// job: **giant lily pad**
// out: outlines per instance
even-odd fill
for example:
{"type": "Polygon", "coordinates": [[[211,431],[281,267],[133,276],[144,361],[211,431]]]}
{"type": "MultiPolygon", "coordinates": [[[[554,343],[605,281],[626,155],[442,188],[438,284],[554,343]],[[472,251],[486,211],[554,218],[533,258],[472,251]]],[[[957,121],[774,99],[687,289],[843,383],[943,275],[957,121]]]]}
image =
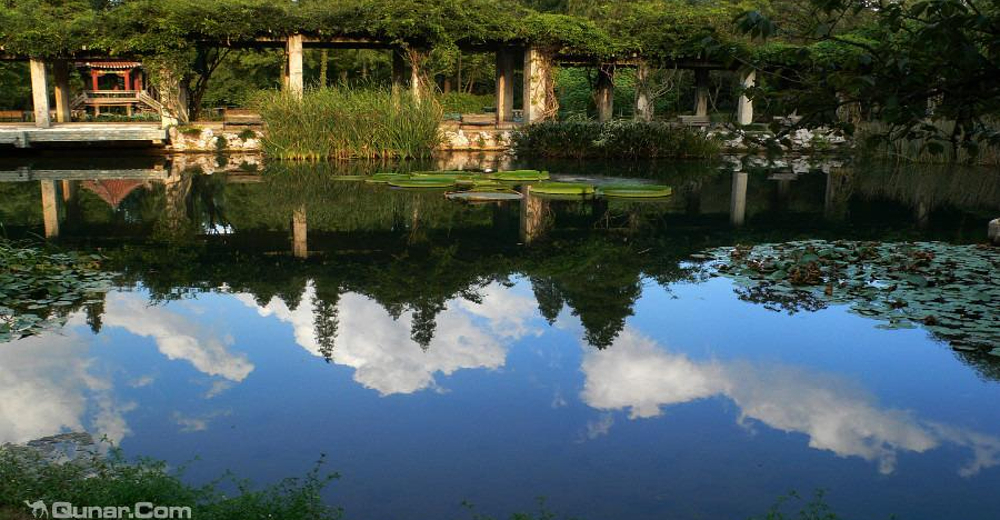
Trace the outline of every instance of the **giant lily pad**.
{"type": "Polygon", "coordinates": [[[512,200],[519,200],[523,198],[522,194],[514,190],[500,189],[482,190],[475,189],[467,191],[449,192],[446,197],[453,200],[463,200],[469,202],[492,202],[512,200]]]}
{"type": "Polygon", "coordinates": [[[543,182],[531,186],[530,191],[532,195],[550,195],[573,196],[581,196],[592,195],[596,192],[593,185],[582,183],[560,182],[543,182]]]}
{"type": "Polygon", "coordinates": [[[610,198],[664,198],[672,195],[672,189],[670,186],[649,184],[634,184],[632,185],[612,185],[601,187],[599,191],[601,195],[610,198]]]}
{"type": "Polygon", "coordinates": [[[547,171],[529,170],[513,170],[509,171],[499,171],[490,175],[490,177],[497,180],[506,181],[528,182],[545,180],[549,179],[549,175],[547,171]]]}
{"type": "Polygon", "coordinates": [[[406,177],[408,178],[388,180],[388,184],[393,187],[411,189],[447,189],[455,187],[456,183],[455,179],[447,177],[406,177]]]}

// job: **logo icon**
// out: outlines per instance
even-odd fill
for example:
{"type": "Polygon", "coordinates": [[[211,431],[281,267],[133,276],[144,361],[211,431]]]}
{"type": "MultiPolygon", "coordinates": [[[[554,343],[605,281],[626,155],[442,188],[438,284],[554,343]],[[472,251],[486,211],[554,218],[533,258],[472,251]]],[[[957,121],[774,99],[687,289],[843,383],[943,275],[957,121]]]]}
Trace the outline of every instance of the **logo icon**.
{"type": "Polygon", "coordinates": [[[27,506],[31,508],[32,512],[32,516],[35,518],[49,518],[49,512],[47,506],[42,500],[38,500],[32,503],[27,501],[23,501],[27,506]]]}

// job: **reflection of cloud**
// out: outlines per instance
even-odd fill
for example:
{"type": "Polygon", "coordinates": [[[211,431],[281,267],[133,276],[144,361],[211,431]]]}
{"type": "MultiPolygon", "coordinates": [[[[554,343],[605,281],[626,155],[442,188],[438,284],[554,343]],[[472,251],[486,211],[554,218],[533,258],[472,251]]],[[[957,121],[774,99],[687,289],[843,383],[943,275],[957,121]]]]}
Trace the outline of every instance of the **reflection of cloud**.
{"type": "Polygon", "coordinates": [[[206,374],[220,376],[233,381],[242,381],[255,368],[243,354],[234,354],[227,349],[227,345],[232,343],[232,337],[217,338],[188,318],[161,306],[150,306],[139,295],[127,293],[111,293],[107,296],[106,311],[102,319],[105,326],[122,328],[133,334],[154,339],[160,352],[172,360],[177,359],[187,360],[197,369],[206,374]]]}
{"type": "Polygon", "coordinates": [[[614,418],[612,414],[608,413],[604,413],[596,420],[587,421],[586,428],[581,437],[580,442],[587,440],[592,440],[608,434],[614,423],[614,418]]]}
{"type": "Polygon", "coordinates": [[[180,431],[186,433],[202,431],[207,430],[210,421],[216,417],[232,415],[230,411],[219,411],[199,416],[186,416],[176,411],[172,415],[174,421],[181,426],[180,431]]]}
{"type": "Polygon", "coordinates": [[[3,344],[0,349],[0,443],[20,443],[63,432],[89,430],[103,436],[116,443],[130,433],[123,414],[133,409],[135,405],[130,403],[116,403],[112,397],[110,381],[91,374],[91,360],[86,357],[86,342],[67,328],[64,335],[47,334],[3,344]],[[92,427],[85,425],[90,414],[92,427]]]}
{"type": "Polygon", "coordinates": [[[732,399],[741,409],[740,421],[755,420],[782,431],[802,433],[809,437],[809,447],[833,452],[840,456],[855,456],[878,463],[880,472],[887,474],[894,471],[897,453],[904,451],[921,453],[949,442],[973,450],[974,460],[959,472],[967,477],[985,468],[1000,464],[1000,439],[917,419],[906,411],[878,408],[872,397],[842,379],[784,366],[759,367],[746,363],[697,362],[662,349],[653,341],[627,328],[607,351],[587,351],[582,368],[586,378],[582,399],[590,406],[604,410],[629,408],[632,419],[658,416],[663,406],[719,395],[732,399]]]}
{"type": "MultiPolygon", "coordinates": [[[[460,369],[477,368],[495,369],[504,365],[507,350],[502,343],[531,332],[526,322],[535,312],[530,299],[494,284],[484,290],[482,304],[460,300],[450,301],[436,319],[436,334],[425,352],[411,338],[412,313],[406,311],[396,321],[374,300],[352,293],[344,294],[337,303],[338,323],[333,358],[334,363],[354,367],[356,381],[383,394],[409,393],[436,386],[435,374],[449,375],[460,369]]],[[[314,355],[321,356],[314,320],[315,288],[310,282],[297,308],[292,310],[280,299],[272,299],[265,307],[259,307],[249,295],[236,295],[249,307],[256,308],[261,316],[273,316],[292,325],[296,342],[314,355]]]]}

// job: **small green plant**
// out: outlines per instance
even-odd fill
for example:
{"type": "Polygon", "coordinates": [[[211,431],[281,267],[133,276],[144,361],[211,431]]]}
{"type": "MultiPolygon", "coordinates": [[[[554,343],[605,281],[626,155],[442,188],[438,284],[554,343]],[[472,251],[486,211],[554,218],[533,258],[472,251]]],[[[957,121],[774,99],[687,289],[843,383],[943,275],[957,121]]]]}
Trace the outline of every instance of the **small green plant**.
{"type": "Polygon", "coordinates": [[[217,151],[225,151],[228,146],[228,141],[223,135],[219,135],[215,137],[214,144],[217,151]]]}
{"type": "Polygon", "coordinates": [[[0,448],[0,516],[17,519],[32,518],[25,504],[40,501],[49,504],[57,501],[70,503],[76,506],[131,507],[142,501],[162,506],[191,508],[190,519],[217,520],[260,518],[316,520],[336,520],[342,517],[342,511],[324,504],[321,495],[322,490],[339,475],[322,472],[323,458],[303,478],[291,478],[258,490],[249,481],[227,474],[207,485],[199,487],[189,485],[182,481],[183,469],[171,471],[165,462],[144,458],[129,463],[118,449],[112,447],[105,456],[91,444],[92,451],[78,454],[67,462],[57,462],[44,457],[33,449],[8,445],[0,448]],[[223,493],[222,486],[236,488],[237,494],[223,493]]]}
{"type": "Polygon", "coordinates": [[[202,135],[202,129],[199,127],[183,127],[178,130],[184,136],[197,139],[202,135]]]}
{"type": "Polygon", "coordinates": [[[749,520],[836,520],[840,518],[825,501],[825,490],[816,490],[811,498],[807,500],[793,490],[786,495],[778,498],[765,515],[758,517],[753,517],[749,520]],[[788,509],[795,511],[796,507],[789,504],[802,504],[795,513],[788,509]]]}
{"type": "Polygon", "coordinates": [[[615,121],[604,123],[589,121],[570,121],[562,122],[550,121],[530,125],[512,134],[513,148],[518,155],[557,158],[588,158],[593,157],[616,158],[711,158],[720,151],[719,142],[698,130],[661,122],[615,121]]]}
{"type": "Polygon", "coordinates": [[[242,141],[246,141],[257,138],[257,134],[254,130],[250,129],[244,129],[238,134],[238,138],[242,140],[242,141]]]}
{"type": "Polygon", "coordinates": [[[481,113],[494,107],[496,101],[494,96],[490,94],[483,95],[459,92],[450,92],[438,95],[438,101],[444,112],[449,113],[467,114],[468,113],[481,113]]]}

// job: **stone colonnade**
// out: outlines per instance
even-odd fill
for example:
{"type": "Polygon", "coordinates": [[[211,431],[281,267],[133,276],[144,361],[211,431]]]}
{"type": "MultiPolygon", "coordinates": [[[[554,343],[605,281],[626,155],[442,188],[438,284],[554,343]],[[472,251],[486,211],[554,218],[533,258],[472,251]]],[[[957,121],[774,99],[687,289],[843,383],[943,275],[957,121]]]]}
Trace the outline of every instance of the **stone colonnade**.
{"type": "MultiPolygon", "coordinates": [[[[524,123],[532,123],[554,118],[558,110],[558,103],[555,97],[553,71],[557,58],[551,49],[533,45],[525,47],[500,46],[496,51],[496,124],[514,121],[515,67],[521,57],[523,82],[522,109],[524,123]]],[[[402,91],[407,81],[414,96],[421,96],[426,82],[422,68],[427,53],[419,48],[392,49],[392,83],[394,91],[402,91]]],[[[305,88],[303,69],[304,50],[308,41],[302,34],[288,36],[284,43],[286,59],[283,74],[283,87],[296,95],[302,95],[305,88]]],[[[161,73],[162,125],[167,126],[187,121],[186,99],[179,79],[161,73]]],[[[37,128],[49,128],[51,123],[46,62],[31,58],[30,65],[35,121],[37,128]]],[[[607,121],[613,117],[615,65],[602,64],[598,68],[595,97],[599,121],[607,121]]],[[[56,122],[70,122],[69,63],[64,60],[52,61],[52,72],[55,85],[56,122]]],[[[653,96],[650,90],[650,66],[641,60],[629,66],[637,67],[636,80],[635,112],[637,120],[653,120],[653,96]]],[[[709,68],[691,66],[695,72],[695,117],[708,119],[709,68]]],[[[753,121],[753,102],[741,91],[737,104],[736,122],[743,126],[753,121]]],[[[745,90],[755,85],[755,70],[742,70],[739,81],[745,90]]]]}

